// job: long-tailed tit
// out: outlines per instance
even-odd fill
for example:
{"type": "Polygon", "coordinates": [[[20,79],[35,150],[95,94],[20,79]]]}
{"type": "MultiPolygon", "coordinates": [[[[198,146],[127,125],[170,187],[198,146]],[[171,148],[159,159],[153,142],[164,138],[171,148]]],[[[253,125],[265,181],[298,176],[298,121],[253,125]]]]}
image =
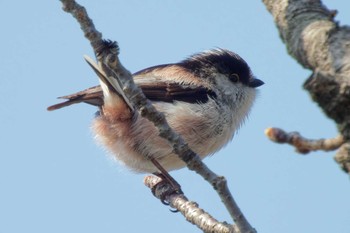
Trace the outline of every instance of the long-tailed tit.
{"type": "MultiPolygon", "coordinates": [[[[183,137],[193,151],[203,158],[216,152],[230,141],[248,114],[256,97],[256,87],[263,85],[262,81],[255,78],[246,62],[236,53],[222,49],[215,49],[196,54],[180,62],[176,63],[155,66],[136,72],[133,76],[135,82],[142,90],[146,96],[160,112],[164,113],[168,122],[173,129],[183,137]]],[[[53,110],[73,104],[83,102],[97,106],[100,110],[92,122],[92,128],[97,140],[109,150],[115,157],[119,161],[132,170],[139,172],[155,173],[159,171],[149,159],[156,160],[167,172],[184,167],[185,163],[174,154],[171,147],[166,140],[158,136],[158,131],[152,123],[141,116],[125,98],[117,81],[113,78],[106,76],[100,67],[89,58],[85,58],[99,76],[100,85],[71,95],[60,97],[67,101],[52,106],[47,109],[53,110]]]]}

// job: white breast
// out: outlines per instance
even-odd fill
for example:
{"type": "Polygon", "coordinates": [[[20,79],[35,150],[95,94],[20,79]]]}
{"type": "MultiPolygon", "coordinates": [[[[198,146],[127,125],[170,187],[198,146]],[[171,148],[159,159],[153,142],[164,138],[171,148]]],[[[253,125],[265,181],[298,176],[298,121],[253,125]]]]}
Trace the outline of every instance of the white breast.
{"type": "MultiPolygon", "coordinates": [[[[214,153],[228,143],[231,139],[248,114],[250,108],[255,98],[255,90],[248,87],[245,91],[224,100],[232,102],[230,104],[218,105],[216,101],[211,98],[206,104],[193,104],[182,102],[171,103],[159,102],[154,103],[155,107],[166,115],[168,122],[173,129],[182,136],[192,149],[202,158],[214,153]]],[[[96,118],[93,123],[93,129],[99,142],[100,142],[115,156],[116,160],[120,162],[132,170],[138,172],[143,172],[152,173],[158,171],[148,159],[148,157],[156,158],[165,169],[169,171],[181,168],[186,165],[173,152],[167,141],[158,136],[158,131],[152,123],[138,115],[136,115],[133,120],[116,122],[111,123],[102,117],[96,118]]]]}

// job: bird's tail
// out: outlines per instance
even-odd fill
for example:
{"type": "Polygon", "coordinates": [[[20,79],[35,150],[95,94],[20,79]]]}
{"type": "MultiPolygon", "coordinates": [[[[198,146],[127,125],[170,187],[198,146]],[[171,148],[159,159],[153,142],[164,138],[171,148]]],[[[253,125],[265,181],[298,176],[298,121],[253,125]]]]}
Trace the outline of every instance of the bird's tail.
{"type": "Polygon", "coordinates": [[[106,75],[104,71],[101,68],[93,59],[86,55],[84,55],[84,57],[86,61],[94,71],[97,75],[99,77],[100,85],[102,89],[105,101],[108,101],[108,99],[111,95],[115,94],[122,98],[132,111],[134,108],[133,106],[125,95],[122,89],[122,85],[120,81],[112,76],[110,76],[106,75]]]}
{"type": "Polygon", "coordinates": [[[122,98],[130,108],[133,111],[133,107],[129,101],[126,97],[122,90],[122,86],[118,80],[111,76],[107,76],[98,64],[91,58],[85,55],[84,57],[86,61],[94,71],[97,75],[99,77],[100,85],[93,87],[87,89],[70,95],[59,97],[59,99],[65,99],[66,101],[53,105],[48,107],[47,110],[51,111],[59,109],[64,107],[83,102],[89,104],[100,107],[103,105],[105,100],[109,98],[113,94],[115,94],[122,98]]]}

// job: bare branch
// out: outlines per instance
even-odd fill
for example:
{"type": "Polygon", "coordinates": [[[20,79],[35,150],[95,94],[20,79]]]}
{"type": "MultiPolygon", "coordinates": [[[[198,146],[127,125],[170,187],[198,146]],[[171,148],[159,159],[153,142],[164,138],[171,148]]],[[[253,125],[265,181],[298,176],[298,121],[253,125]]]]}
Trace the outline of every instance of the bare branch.
{"type": "MultiPolygon", "coordinates": [[[[124,68],[117,57],[118,51],[116,50],[105,56],[98,56],[98,61],[105,65],[104,69],[107,75],[111,75],[120,81],[124,86],[125,95],[135,106],[141,113],[142,116],[153,122],[160,132],[160,136],[168,140],[173,147],[174,151],[187,165],[189,169],[195,171],[211,184],[218,193],[222,201],[232,217],[241,233],[252,233],[257,232],[251,226],[240,210],[229,191],[227,184],[226,179],[217,175],[209,169],[193,151],[189,148],[180,135],[176,134],[169,126],[163,114],[159,113],[152,105],[150,101],[145,97],[140,88],[137,87],[134,83],[130,72],[124,68]]],[[[64,10],[72,14],[78,21],[86,37],[90,42],[94,50],[97,55],[101,45],[103,45],[102,34],[96,30],[92,22],[84,8],[72,0],[61,0],[64,10]]]]}
{"type": "MultiPolygon", "coordinates": [[[[218,221],[209,214],[204,211],[203,209],[199,208],[197,203],[188,200],[184,194],[175,194],[165,195],[165,199],[169,204],[170,206],[178,210],[186,219],[188,221],[195,225],[199,228],[205,232],[230,233],[238,233],[239,231],[235,225],[235,230],[233,226],[226,223],[222,223],[218,221]]],[[[157,198],[162,199],[157,193],[162,193],[166,190],[172,189],[171,185],[167,183],[163,184],[160,188],[159,185],[162,181],[162,179],[158,177],[152,176],[146,176],[144,180],[144,184],[151,189],[161,188],[164,191],[155,192],[157,198]]]]}
{"type": "Polygon", "coordinates": [[[335,160],[346,173],[350,173],[350,143],[344,143],[340,148],[335,156],[335,160]]]}
{"type": "Polygon", "coordinates": [[[286,143],[291,145],[295,147],[296,151],[303,154],[306,154],[312,151],[322,150],[327,151],[335,150],[341,147],[344,142],[344,138],[340,135],[334,138],[326,139],[319,139],[317,140],[307,139],[303,137],[297,132],[290,132],[288,133],[281,129],[277,128],[269,128],[265,130],[266,136],[271,140],[277,143],[286,143]]]}
{"type": "MultiPolygon", "coordinates": [[[[313,100],[318,103],[327,116],[334,120],[338,127],[340,133],[346,142],[350,140],[350,99],[350,45],[350,28],[347,26],[341,26],[334,19],[336,11],[327,9],[319,0],[299,1],[301,0],[262,0],[268,10],[272,14],[280,34],[281,38],[286,45],[289,53],[304,67],[313,71],[313,74],[308,78],[304,84],[304,88],[309,92],[313,100]]],[[[350,151],[348,151],[347,157],[350,157],[350,151]]]]}
{"type": "Polygon", "coordinates": [[[89,40],[92,46],[94,51],[96,51],[97,47],[101,44],[102,40],[102,33],[96,30],[92,20],[89,17],[84,7],[80,5],[73,0],[62,0],[63,7],[63,10],[73,15],[79,23],[83,32],[84,32],[84,36],[89,40]]]}

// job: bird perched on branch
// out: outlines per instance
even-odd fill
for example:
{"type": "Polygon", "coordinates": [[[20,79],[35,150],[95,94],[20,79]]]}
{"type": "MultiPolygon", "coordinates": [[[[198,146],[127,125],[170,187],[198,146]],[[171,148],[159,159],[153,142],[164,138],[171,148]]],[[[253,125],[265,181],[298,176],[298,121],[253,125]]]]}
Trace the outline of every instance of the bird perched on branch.
{"type": "MultiPolygon", "coordinates": [[[[216,152],[230,141],[247,116],[256,97],[257,87],[263,85],[262,81],[254,77],[247,63],[236,53],[223,49],[214,49],[193,55],[181,62],[150,67],[133,74],[134,81],[140,87],[147,98],[151,100],[156,109],[164,114],[170,126],[183,137],[193,151],[203,158],[216,152]]],[[[107,76],[100,66],[87,56],[85,59],[98,75],[100,83],[99,85],[71,95],[59,97],[67,101],[49,107],[48,110],[54,110],[74,104],[84,102],[98,107],[99,111],[92,123],[92,128],[97,140],[111,152],[117,160],[132,170],[138,172],[156,173],[160,170],[154,163],[158,163],[166,172],[184,167],[185,163],[174,153],[172,148],[165,139],[161,138],[156,127],[149,121],[141,116],[124,95],[120,82],[114,78],[107,76]]]]}

